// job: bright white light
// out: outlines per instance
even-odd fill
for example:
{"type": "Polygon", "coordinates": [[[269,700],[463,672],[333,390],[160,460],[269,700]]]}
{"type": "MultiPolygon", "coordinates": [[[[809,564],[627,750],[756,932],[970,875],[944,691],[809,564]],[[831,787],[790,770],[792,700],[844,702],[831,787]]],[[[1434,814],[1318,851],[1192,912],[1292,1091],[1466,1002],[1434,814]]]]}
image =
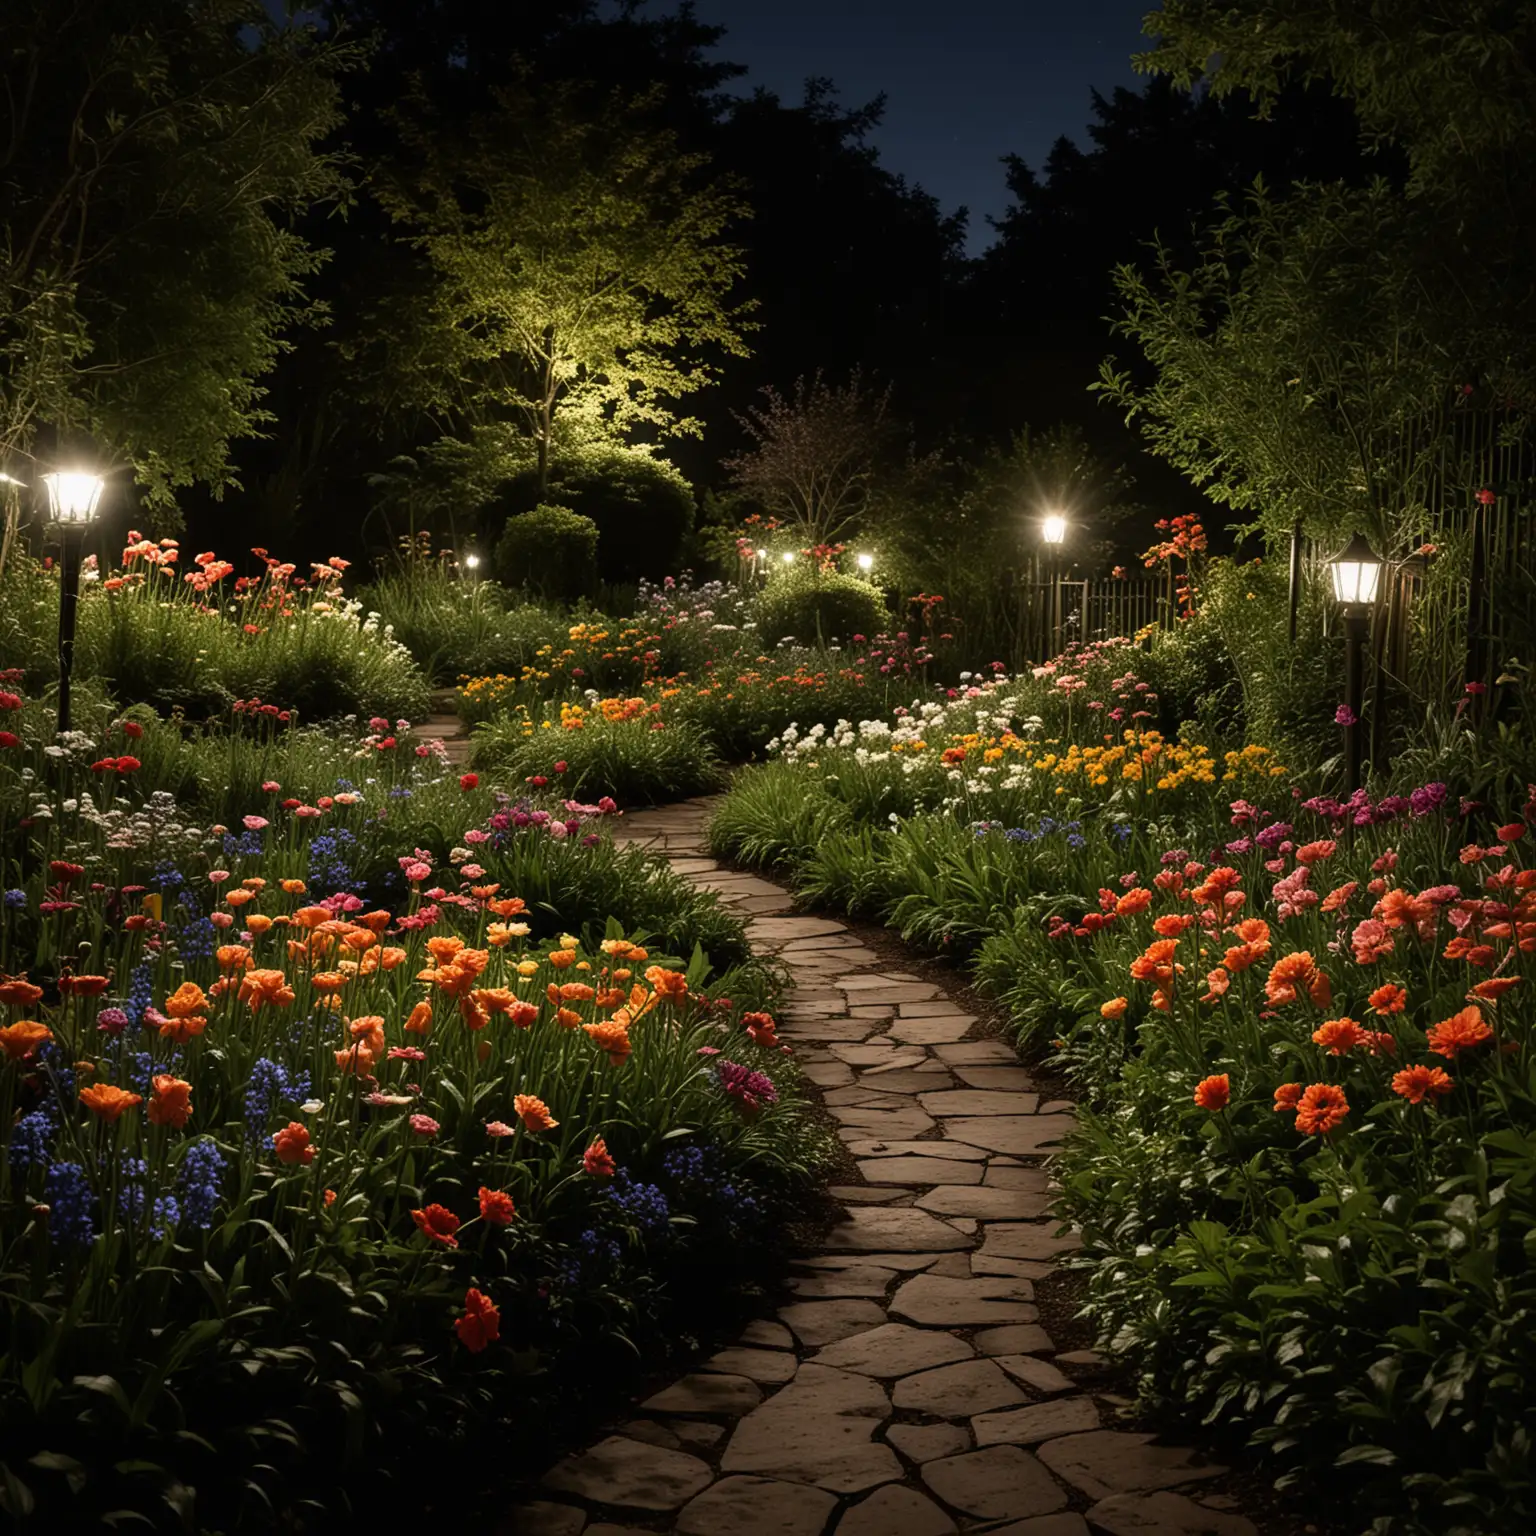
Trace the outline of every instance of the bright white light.
{"type": "Polygon", "coordinates": [[[1329,563],[1335,596],[1339,603],[1346,606],[1360,606],[1373,604],[1376,600],[1382,564],[1365,538],[1357,534],[1343,551],[1329,563]]]}
{"type": "Polygon", "coordinates": [[[794,556],[791,552],[787,552],[783,554],[782,559],[785,564],[789,564],[793,562],[794,556]]]}
{"type": "Polygon", "coordinates": [[[756,551],[756,553],[758,558],[762,559],[766,559],[768,555],[768,550],[761,548],[756,551]]]}
{"type": "Polygon", "coordinates": [[[83,526],[89,524],[95,514],[104,484],[100,477],[82,472],[63,472],[44,475],[43,481],[48,493],[51,519],[57,523],[72,526],[83,526]]]}
{"type": "Polygon", "coordinates": [[[857,564],[860,569],[864,571],[868,571],[872,569],[874,562],[873,556],[867,553],[862,553],[857,556],[857,564]]]}
{"type": "Polygon", "coordinates": [[[25,489],[25,483],[20,481],[6,473],[0,471],[0,483],[12,484],[25,489]]]}
{"type": "Polygon", "coordinates": [[[466,555],[464,563],[467,568],[471,570],[477,569],[481,563],[480,558],[477,554],[473,554],[466,555]]]}
{"type": "Polygon", "coordinates": [[[1061,545],[1064,541],[1067,526],[1065,517],[1059,514],[1051,514],[1044,518],[1042,524],[1042,537],[1045,543],[1052,545],[1061,545]]]}

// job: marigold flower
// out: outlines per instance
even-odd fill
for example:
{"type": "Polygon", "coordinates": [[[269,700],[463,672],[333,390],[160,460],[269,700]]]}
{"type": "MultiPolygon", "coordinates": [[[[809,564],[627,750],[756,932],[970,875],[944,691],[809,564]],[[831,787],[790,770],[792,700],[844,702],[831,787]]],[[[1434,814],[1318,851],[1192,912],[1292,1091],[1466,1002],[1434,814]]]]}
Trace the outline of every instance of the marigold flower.
{"type": "Polygon", "coordinates": [[[1159,936],[1166,938],[1177,938],[1193,926],[1196,920],[1193,914],[1183,913],[1162,914],[1154,920],[1153,929],[1159,936]]]}
{"type": "Polygon", "coordinates": [[[536,1021],[539,1012],[538,1005],[518,998],[507,1011],[507,1016],[511,1023],[517,1027],[527,1029],[536,1021]]]}
{"type": "Polygon", "coordinates": [[[191,1096],[192,1084],[168,1074],[157,1074],[152,1079],[153,1094],[146,1111],[147,1118],[151,1123],[179,1129],[185,1126],[192,1113],[191,1096]]]}
{"type": "Polygon", "coordinates": [[[1128,999],[1123,996],[1117,996],[1101,1004],[1100,1011],[1101,1016],[1107,1019],[1118,1019],[1124,1015],[1128,1007],[1128,999]]]}
{"type": "Polygon", "coordinates": [[[514,1097],[513,1110],[520,1117],[525,1128],[531,1132],[542,1132],[555,1128],[560,1123],[553,1119],[545,1103],[534,1095],[518,1094],[514,1097]]]}
{"type": "Polygon", "coordinates": [[[1355,1021],[1347,1017],[1325,1021],[1312,1035],[1313,1041],[1334,1056],[1345,1056],[1354,1048],[1369,1043],[1371,1036],[1355,1021]]]}
{"type": "Polygon", "coordinates": [[[182,1043],[199,1036],[208,1028],[209,1019],[204,1015],[173,1017],[168,1018],[163,1015],[156,1015],[153,1021],[146,1012],[146,1023],[156,1021],[160,1038],[182,1043]]]}
{"type": "Polygon", "coordinates": [[[767,1049],[776,1049],[781,1045],[776,1033],[776,1022],[769,1014],[761,1012],[747,1012],[742,1015],[741,1021],[753,1043],[767,1049]]]}
{"type": "Polygon", "coordinates": [[[1470,990],[1469,997],[1489,1002],[1495,1002],[1506,993],[1519,985],[1522,979],[1520,976],[1490,977],[1474,985],[1470,990]]]}
{"type": "Polygon", "coordinates": [[[1200,999],[1204,1002],[1214,1002],[1227,993],[1230,987],[1230,975],[1224,968],[1218,966],[1210,971],[1207,976],[1207,991],[1200,999]]]}
{"type": "Polygon", "coordinates": [[[1386,1015],[1404,1012],[1407,1004],[1408,995],[1406,989],[1396,983],[1387,983],[1378,987],[1369,995],[1368,1002],[1373,1011],[1379,1015],[1386,1015]]]}
{"type": "Polygon", "coordinates": [[[1337,848],[1337,842],[1328,838],[1303,845],[1295,853],[1297,863],[1310,866],[1321,863],[1332,857],[1337,848]]]}
{"type": "Polygon", "coordinates": [[[596,1178],[609,1178],[615,1174],[617,1165],[609,1153],[604,1138],[599,1136],[594,1138],[583,1153],[583,1169],[588,1176],[596,1178]]]}
{"type": "Polygon", "coordinates": [[[1431,1051],[1453,1060],[1460,1051],[1473,1049],[1493,1038],[1493,1032],[1475,1005],[1469,1005],[1448,1019],[1433,1026],[1428,1032],[1428,1043],[1431,1051]]]}
{"type": "Polygon", "coordinates": [[[1280,957],[1272,966],[1265,984],[1266,998],[1272,1006],[1283,1006],[1297,1000],[1301,988],[1311,989],[1318,969],[1310,952],[1299,951],[1280,957]]]}
{"type": "Polygon", "coordinates": [[[0,1046],[9,1060],[19,1060],[28,1056],[40,1045],[53,1038],[53,1033],[48,1027],[37,1021],[21,1020],[0,1029],[0,1046]]]}
{"type": "Polygon", "coordinates": [[[414,1006],[403,1027],[405,1032],[426,1036],[430,1032],[433,1020],[433,1012],[430,1004],[424,1001],[414,1006]]]}
{"type": "Polygon", "coordinates": [[[1230,1101],[1230,1080],[1227,1074],[1207,1076],[1196,1086],[1193,1097],[1196,1104],[1207,1111],[1216,1112],[1225,1109],[1230,1101]]]}
{"type": "Polygon", "coordinates": [[[1328,1134],[1346,1118],[1350,1107],[1342,1089],[1332,1084],[1315,1083],[1305,1089],[1297,1104],[1297,1129],[1304,1134],[1328,1134]]]}
{"type": "Polygon", "coordinates": [[[110,980],[107,976],[93,975],[64,975],[59,978],[59,989],[62,995],[95,996],[103,994],[110,985],[110,980]]]}
{"type": "Polygon", "coordinates": [[[1148,946],[1142,955],[1133,960],[1130,967],[1130,974],[1133,979],[1156,982],[1163,987],[1172,982],[1175,969],[1173,957],[1177,949],[1177,941],[1173,939],[1158,939],[1148,946]]]}
{"type": "Polygon", "coordinates": [[[499,1338],[499,1311],[489,1298],[475,1288],[469,1288],[465,1299],[466,1313],[453,1324],[460,1340],[471,1353],[479,1353],[499,1338]]]}
{"type": "Polygon", "coordinates": [[[446,1247],[455,1248],[459,1246],[455,1235],[461,1224],[460,1218],[441,1204],[431,1203],[423,1209],[411,1210],[411,1216],[416,1225],[431,1241],[439,1243],[446,1247]]]}
{"type": "Polygon", "coordinates": [[[308,1129],[300,1122],[290,1122],[287,1126],[273,1135],[272,1140],[274,1151],[279,1161],[285,1164],[311,1164],[315,1155],[308,1129]]]}
{"type": "Polygon", "coordinates": [[[632,1044],[629,1037],[627,1024],[614,1020],[583,1024],[583,1029],[598,1047],[607,1053],[610,1064],[615,1066],[622,1065],[632,1053],[632,1044]]]}
{"type": "Polygon", "coordinates": [[[249,1004],[254,1010],[266,1005],[285,1007],[293,1002],[295,995],[282,971],[267,969],[252,969],[245,972],[240,984],[239,995],[240,1000],[249,1004]]]}
{"type": "Polygon", "coordinates": [[[143,1097],[112,1085],[100,1084],[82,1088],[79,1093],[79,1100],[103,1121],[116,1122],[124,1112],[140,1104],[143,1097]]]}
{"type": "Polygon", "coordinates": [[[515,1217],[515,1209],[513,1199],[509,1194],[492,1190],[484,1186],[480,1186],[478,1194],[480,1218],[490,1225],[501,1227],[509,1226],[515,1217]]]}
{"type": "Polygon", "coordinates": [[[0,980],[0,1004],[19,1007],[29,1007],[40,999],[43,994],[42,988],[30,982],[24,977],[10,977],[0,980]]]}
{"type": "Polygon", "coordinates": [[[1454,1089],[1454,1080],[1442,1069],[1425,1065],[1416,1065],[1397,1072],[1392,1079],[1392,1090],[1415,1105],[1422,1104],[1428,1095],[1439,1099],[1454,1089]]]}
{"type": "Polygon", "coordinates": [[[645,972],[645,978],[652,986],[661,1000],[680,1003],[686,999],[688,990],[686,974],[651,965],[645,972]]]}
{"type": "Polygon", "coordinates": [[[1303,1085],[1299,1083],[1287,1083],[1279,1086],[1274,1093],[1273,1109],[1275,1113],[1291,1112],[1296,1109],[1303,1092],[1303,1085]]]}
{"type": "Polygon", "coordinates": [[[1136,915],[1146,910],[1150,905],[1154,894],[1146,887],[1135,887],[1118,898],[1115,907],[1115,914],[1122,917],[1136,915]]]}

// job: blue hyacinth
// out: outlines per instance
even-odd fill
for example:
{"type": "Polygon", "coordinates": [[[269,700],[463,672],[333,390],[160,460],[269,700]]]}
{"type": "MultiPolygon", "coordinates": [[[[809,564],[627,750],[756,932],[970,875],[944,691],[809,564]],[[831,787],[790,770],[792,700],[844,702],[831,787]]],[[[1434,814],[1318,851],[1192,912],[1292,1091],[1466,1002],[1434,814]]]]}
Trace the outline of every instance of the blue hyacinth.
{"type": "Polygon", "coordinates": [[[93,1212],[94,1198],[83,1168],[76,1163],[58,1163],[49,1168],[45,1183],[44,1199],[49,1208],[49,1229],[55,1240],[84,1246],[91,1242],[96,1234],[93,1212]]]}
{"type": "Polygon", "coordinates": [[[300,1101],[308,1096],[310,1089],[310,1076],[302,1072],[290,1073],[280,1064],[264,1056],[254,1064],[244,1099],[244,1113],[248,1138],[253,1141],[261,1141],[273,1110],[280,1104],[300,1101]]]}
{"type": "Polygon", "coordinates": [[[177,1182],[181,1197],[181,1216],[187,1224],[199,1230],[206,1230],[211,1227],[220,1197],[222,1178],[228,1165],[215,1142],[203,1137],[189,1145],[182,1159],[177,1182]]]}
{"type": "Polygon", "coordinates": [[[670,1208],[666,1196],[658,1186],[638,1183],[631,1180],[627,1173],[621,1170],[606,1191],[607,1197],[621,1214],[647,1235],[667,1230],[670,1219],[670,1208]]]}

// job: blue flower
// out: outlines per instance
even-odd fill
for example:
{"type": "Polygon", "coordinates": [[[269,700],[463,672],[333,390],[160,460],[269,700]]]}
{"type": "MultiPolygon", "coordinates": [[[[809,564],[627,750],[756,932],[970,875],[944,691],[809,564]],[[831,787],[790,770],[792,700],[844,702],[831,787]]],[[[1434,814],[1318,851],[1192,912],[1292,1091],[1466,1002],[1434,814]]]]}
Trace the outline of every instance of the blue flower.
{"type": "Polygon", "coordinates": [[[32,1111],[15,1124],[9,1137],[9,1156],[13,1168],[20,1170],[47,1163],[51,1152],[51,1141],[58,1127],[54,1111],[53,1101],[49,1100],[41,1107],[32,1111]]]}
{"type": "Polygon", "coordinates": [[[309,1095],[310,1076],[302,1072],[290,1073],[278,1063],[264,1056],[254,1064],[244,1100],[244,1117],[246,1121],[248,1138],[252,1141],[263,1140],[269,1117],[277,1105],[301,1101],[309,1095]]]}
{"type": "Polygon", "coordinates": [[[211,1227],[220,1196],[222,1177],[227,1168],[227,1163],[215,1142],[205,1137],[190,1144],[184,1153],[178,1175],[177,1185],[181,1192],[181,1215],[188,1224],[200,1230],[206,1230],[211,1227]]]}
{"type": "Polygon", "coordinates": [[[96,1235],[93,1213],[94,1198],[83,1168],[76,1163],[58,1163],[49,1168],[45,1183],[44,1199],[49,1208],[49,1230],[57,1241],[88,1245],[96,1235]]]}
{"type": "Polygon", "coordinates": [[[144,1011],[152,1002],[153,992],[153,968],[149,960],[143,960],[134,970],[131,976],[125,1007],[131,1026],[137,1027],[141,1024],[144,1011]]]}
{"type": "Polygon", "coordinates": [[[208,959],[212,957],[218,941],[216,928],[207,917],[203,916],[182,927],[177,936],[177,951],[183,959],[208,959]]]}
{"type": "Polygon", "coordinates": [[[27,903],[27,895],[23,889],[16,888],[4,891],[3,900],[5,907],[12,909],[25,907],[27,903]]]}
{"type": "Polygon", "coordinates": [[[658,1186],[633,1182],[625,1171],[621,1170],[606,1191],[606,1196],[621,1214],[647,1235],[664,1231],[669,1227],[670,1209],[666,1196],[658,1186]]]}

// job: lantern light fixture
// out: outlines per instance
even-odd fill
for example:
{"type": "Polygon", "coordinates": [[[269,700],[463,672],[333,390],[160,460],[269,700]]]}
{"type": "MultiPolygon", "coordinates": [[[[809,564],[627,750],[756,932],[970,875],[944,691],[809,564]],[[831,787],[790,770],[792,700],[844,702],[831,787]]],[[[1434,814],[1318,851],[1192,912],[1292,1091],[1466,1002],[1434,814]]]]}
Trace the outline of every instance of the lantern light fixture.
{"type": "Polygon", "coordinates": [[[1049,546],[1059,546],[1064,543],[1067,526],[1066,518],[1057,512],[1048,515],[1043,519],[1041,530],[1043,541],[1049,546]]]}
{"type": "Polygon", "coordinates": [[[874,558],[871,554],[867,553],[860,553],[857,557],[857,564],[860,570],[867,572],[873,569],[874,562],[874,558]]]}
{"type": "Polygon", "coordinates": [[[782,561],[787,565],[793,563],[794,557],[793,552],[785,552],[782,556],[782,561]]]}
{"type": "Polygon", "coordinates": [[[1356,534],[1344,550],[1328,562],[1335,598],[1345,609],[1368,608],[1376,602],[1383,563],[1362,534],[1356,534]]]}
{"type": "Polygon", "coordinates": [[[479,555],[474,553],[469,553],[465,558],[464,563],[467,569],[474,571],[480,566],[481,562],[479,555]]]}
{"type": "Polygon", "coordinates": [[[101,477],[82,471],[53,472],[42,477],[48,498],[50,520],[64,528],[84,528],[91,523],[97,510],[104,485],[101,477]]]}

